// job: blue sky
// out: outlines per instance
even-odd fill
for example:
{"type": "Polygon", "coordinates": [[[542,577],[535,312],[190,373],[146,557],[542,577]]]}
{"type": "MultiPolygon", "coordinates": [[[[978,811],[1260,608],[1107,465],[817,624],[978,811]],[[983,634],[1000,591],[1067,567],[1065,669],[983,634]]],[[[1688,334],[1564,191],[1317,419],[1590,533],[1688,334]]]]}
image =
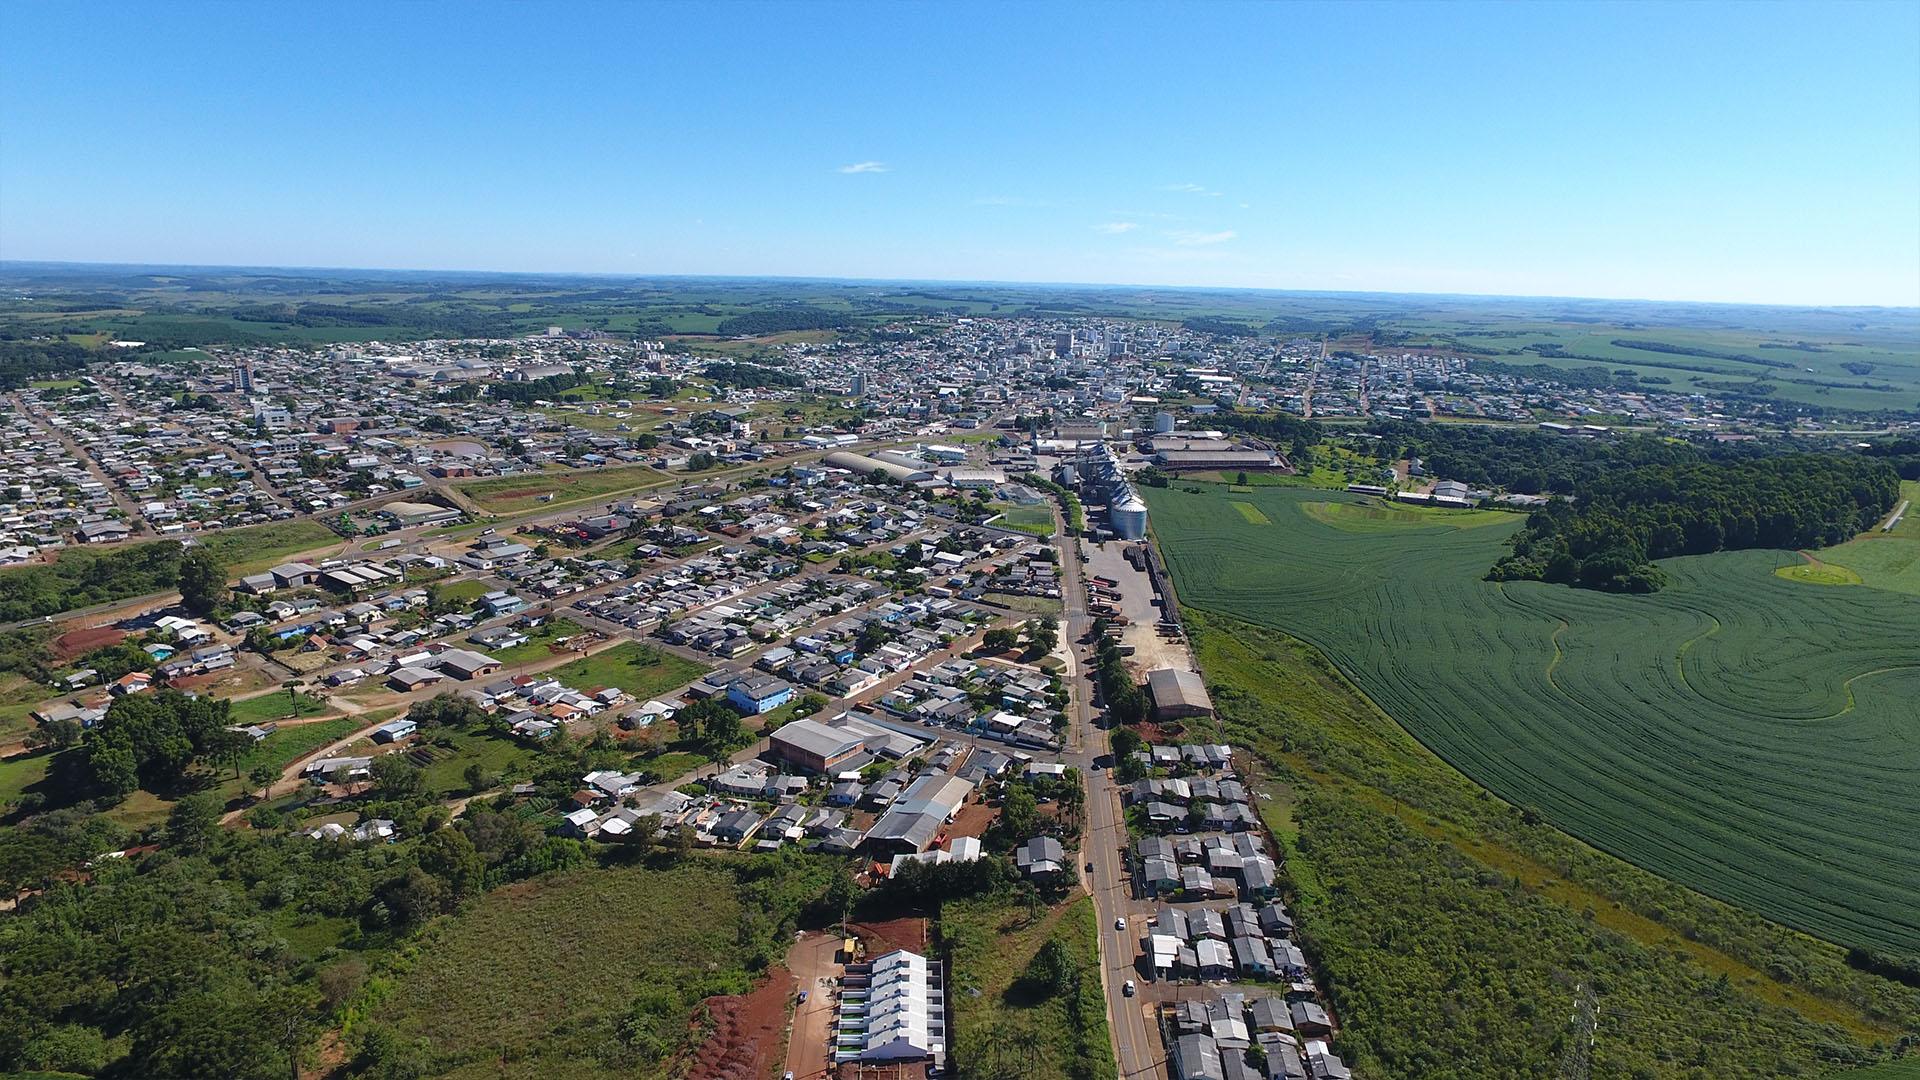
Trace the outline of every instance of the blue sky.
{"type": "Polygon", "coordinates": [[[0,258],[224,264],[972,279],[1920,305],[1920,5],[1194,4],[209,4],[41,4],[0,5],[0,258]]]}

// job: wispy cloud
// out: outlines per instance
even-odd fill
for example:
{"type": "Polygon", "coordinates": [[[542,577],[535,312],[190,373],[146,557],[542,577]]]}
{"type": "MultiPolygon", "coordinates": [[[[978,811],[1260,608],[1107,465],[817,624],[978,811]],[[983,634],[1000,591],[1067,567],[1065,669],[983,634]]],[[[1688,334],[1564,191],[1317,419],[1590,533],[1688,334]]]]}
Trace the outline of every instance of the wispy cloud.
{"type": "Polygon", "coordinates": [[[1103,233],[1115,235],[1122,234],[1135,230],[1139,227],[1137,223],[1129,221],[1113,221],[1093,226],[1096,230],[1103,233]]]}
{"type": "Polygon", "coordinates": [[[1171,230],[1165,234],[1173,243],[1184,246],[1196,246],[1220,244],[1233,240],[1238,236],[1234,230],[1223,230],[1215,232],[1202,232],[1191,230],[1171,230]]]}
{"type": "Polygon", "coordinates": [[[837,171],[843,174],[889,173],[890,168],[886,163],[878,161],[864,161],[841,166],[837,171]]]}
{"type": "Polygon", "coordinates": [[[1219,197],[1223,193],[1197,183],[1188,182],[1165,185],[1161,190],[1167,191],[1200,195],[1208,197],[1219,197]]]}

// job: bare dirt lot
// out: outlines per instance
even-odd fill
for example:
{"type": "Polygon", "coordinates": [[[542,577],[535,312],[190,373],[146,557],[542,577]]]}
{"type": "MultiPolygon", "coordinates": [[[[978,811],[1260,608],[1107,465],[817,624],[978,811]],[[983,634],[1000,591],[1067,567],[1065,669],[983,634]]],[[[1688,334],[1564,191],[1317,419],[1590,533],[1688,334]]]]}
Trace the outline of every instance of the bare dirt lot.
{"type": "Polygon", "coordinates": [[[93,650],[117,644],[126,639],[127,633],[111,626],[96,626],[67,632],[55,639],[52,645],[52,652],[55,659],[63,662],[72,660],[93,650]]]}
{"type": "Polygon", "coordinates": [[[785,967],[774,967],[756,989],[747,995],[730,995],[707,998],[704,1010],[711,1019],[711,1030],[695,1052],[685,1075],[691,1080],[771,1080],[783,1067],[787,1010],[794,994],[794,979],[785,967]]]}
{"type": "Polygon", "coordinates": [[[927,937],[927,921],[923,918],[913,917],[874,922],[852,923],[848,926],[849,931],[863,942],[868,957],[874,957],[896,949],[925,952],[927,937]]]}
{"type": "Polygon", "coordinates": [[[833,930],[801,932],[789,952],[787,962],[794,975],[798,989],[808,991],[808,1001],[796,1005],[788,1038],[785,1068],[798,1080],[815,1080],[830,1075],[832,1069],[828,1041],[836,1007],[833,980],[842,970],[835,958],[842,939],[833,930]]]}
{"type": "Polygon", "coordinates": [[[977,837],[982,835],[997,815],[997,809],[983,802],[971,799],[959,811],[954,822],[947,829],[948,838],[963,837],[977,837]]]}

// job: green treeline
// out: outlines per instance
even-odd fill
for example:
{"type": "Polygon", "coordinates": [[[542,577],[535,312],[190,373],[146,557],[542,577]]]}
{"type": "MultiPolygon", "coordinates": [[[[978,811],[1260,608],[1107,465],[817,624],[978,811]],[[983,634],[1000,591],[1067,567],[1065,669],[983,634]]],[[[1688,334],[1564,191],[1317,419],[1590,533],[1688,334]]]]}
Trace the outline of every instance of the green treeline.
{"type": "Polygon", "coordinates": [[[850,323],[845,316],[823,309],[811,307],[793,307],[767,311],[759,311],[728,317],[717,324],[716,333],[721,336],[762,336],[782,332],[842,328],[850,323]]]}
{"type": "Polygon", "coordinates": [[[789,388],[804,385],[804,380],[796,375],[758,364],[729,362],[709,363],[702,374],[719,386],[727,387],[760,389],[769,388],[789,388]]]}
{"type": "Polygon", "coordinates": [[[1224,430],[1241,432],[1288,448],[1292,460],[1304,460],[1320,435],[1320,426],[1309,420],[1280,412],[1244,413],[1224,409],[1212,417],[1212,421],[1224,430]]]}
{"type": "Polygon", "coordinates": [[[1805,548],[1840,543],[1867,529],[1897,503],[1899,478],[1890,466],[1860,457],[1804,454],[1745,462],[1650,466],[1601,475],[1576,489],[1574,504],[1557,501],[1530,516],[1527,526],[1513,537],[1513,552],[1501,559],[1489,573],[1490,580],[1541,580],[1614,591],[1652,592],[1664,584],[1664,574],[1650,561],[1673,556],[1752,548],[1805,548]]]}
{"type": "Polygon", "coordinates": [[[9,622],[57,614],[72,609],[174,588],[178,580],[182,545],[172,541],[160,541],[97,551],[81,547],[63,551],[53,564],[21,567],[0,572],[0,621],[9,622]]]}
{"type": "Polygon", "coordinates": [[[589,377],[575,372],[548,376],[525,382],[502,382],[489,384],[487,394],[493,399],[525,404],[538,400],[551,400],[558,397],[563,391],[591,383],[589,377]]]}
{"type": "Polygon", "coordinates": [[[1257,337],[1259,331],[1242,323],[1216,316],[1198,316],[1185,319],[1182,323],[1183,328],[1192,332],[1209,334],[1218,337],[1238,338],[1245,337],[1257,337]]]}
{"type": "Polygon", "coordinates": [[[1871,457],[1886,460],[1904,480],[1920,480],[1920,438],[1902,438],[1891,442],[1874,444],[1863,449],[1862,454],[1871,457]]]}
{"type": "Polygon", "coordinates": [[[92,354],[84,347],[67,342],[0,340],[0,391],[18,389],[35,380],[77,371],[85,367],[92,354]]]}
{"type": "Polygon", "coordinates": [[[1621,469],[1650,465],[1675,465],[1703,460],[1755,456],[1759,451],[1747,443],[1706,450],[1692,445],[1639,435],[1604,440],[1573,438],[1538,431],[1462,425],[1433,425],[1381,421],[1368,429],[1381,438],[1376,455],[1384,460],[1421,457],[1430,476],[1459,480],[1473,486],[1493,486],[1524,494],[1572,494],[1582,485],[1621,469]]]}
{"type": "Polygon", "coordinates": [[[1718,351],[1703,348],[1683,346],[1654,341],[1638,341],[1630,339],[1612,339],[1609,343],[1615,347],[1668,354],[1727,360],[1780,368],[1790,368],[1795,366],[1789,362],[1754,356],[1749,354],[1718,351]]]}

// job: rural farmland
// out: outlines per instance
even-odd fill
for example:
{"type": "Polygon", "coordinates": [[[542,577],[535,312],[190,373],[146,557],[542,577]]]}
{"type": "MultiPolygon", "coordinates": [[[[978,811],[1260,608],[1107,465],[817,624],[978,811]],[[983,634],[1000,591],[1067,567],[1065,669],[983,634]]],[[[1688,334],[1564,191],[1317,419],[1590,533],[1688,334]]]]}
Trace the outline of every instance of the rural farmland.
{"type": "Polygon", "coordinates": [[[1920,717],[1920,611],[1912,597],[1885,588],[1818,588],[1771,572],[1802,559],[1796,552],[1746,551],[1668,560],[1669,587],[1655,596],[1624,596],[1531,583],[1490,584],[1481,578],[1521,519],[1476,512],[1390,510],[1349,494],[1275,487],[1231,494],[1259,515],[1220,505],[1225,488],[1146,489],[1162,545],[1185,604],[1281,629],[1314,644],[1414,735],[1472,778],[1597,846],[1719,898],[1843,944],[1909,952],[1920,946],[1920,919],[1910,901],[1920,889],[1920,854],[1905,839],[1920,829],[1920,796],[1910,782],[1920,756],[1911,734],[1920,717]]]}

